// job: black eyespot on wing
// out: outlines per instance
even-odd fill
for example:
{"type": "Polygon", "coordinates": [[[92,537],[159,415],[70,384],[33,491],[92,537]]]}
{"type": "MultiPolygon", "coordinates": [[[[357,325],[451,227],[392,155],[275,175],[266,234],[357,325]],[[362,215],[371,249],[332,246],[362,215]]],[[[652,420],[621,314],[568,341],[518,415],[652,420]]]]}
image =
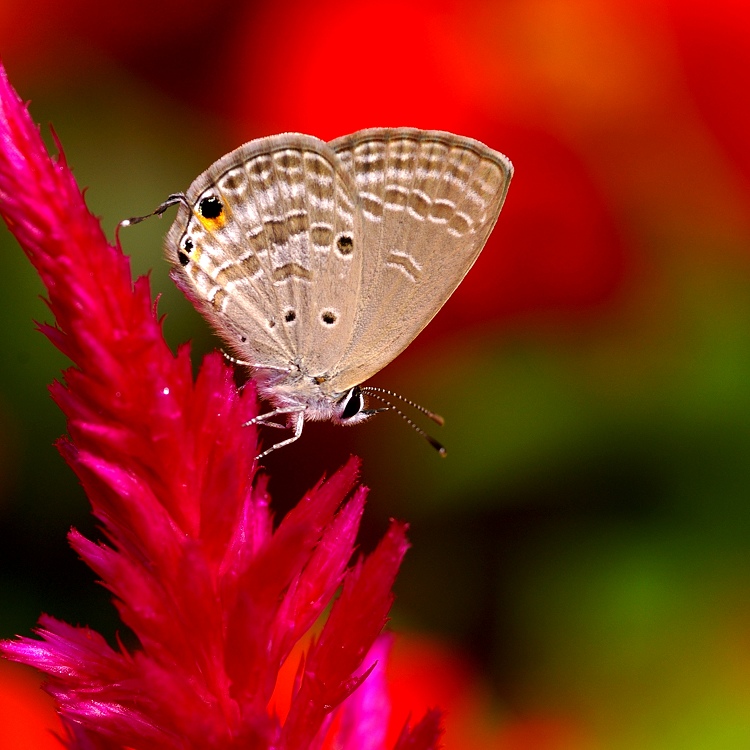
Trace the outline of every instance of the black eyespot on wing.
{"type": "Polygon", "coordinates": [[[288,310],[285,314],[284,318],[286,322],[290,323],[294,321],[296,318],[296,312],[293,310],[288,310]]]}
{"type": "Polygon", "coordinates": [[[183,267],[187,265],[190,261],[189,254],[194,248],[194,244],[191,238],[186,237],[177,252],[179,262],[183,267]]]}
{"type": "Polygon", "coordinates": [[[337,242],[337,246],[338,250],[341,255],[348,255],[352,253],[353,249],[353,240],[351,236],[346,234],[343,234],[338,237],[337,242]]]}
{"type": "Polygon", "coordinates": [[[217,219],[223,212],[223,206],[220,200],[214,196],[207,196],[199,202],[198,208],[202,216],[207,219],[217,219]]]}
{"type": "Polygon", "coordinates": [[[327,325],[332,325],[336,323],[337,317],[335,313],[331,311],[327,310],[321,313],[321,320],[327,325]]]}
{"type": "Polygon", "coordinates": [[[190,237],[186,237],[183,241],[181,246],[177,248],[177,260],[179,260],[181,266],[186,266],[190,261],[190,256],[188,255],[194,247],[193,242],[190,237]]]}

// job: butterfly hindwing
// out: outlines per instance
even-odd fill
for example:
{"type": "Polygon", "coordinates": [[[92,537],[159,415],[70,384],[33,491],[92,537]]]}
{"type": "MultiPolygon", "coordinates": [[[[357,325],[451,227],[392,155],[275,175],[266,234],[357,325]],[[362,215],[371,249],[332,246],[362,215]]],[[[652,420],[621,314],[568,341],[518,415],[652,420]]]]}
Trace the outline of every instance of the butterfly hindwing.
{"type": "Polygon", "coordinates": [[[338,388],[342,391],[369,378],[404,350],[446,302],[479,255],[499,215],[513,171],[509,159],[476,141],[442,132],[403,128],[364,130],[329,143],[356,184],[363,219],[365,251],[356,321],[348,348],[336,367],[338,388]]]}

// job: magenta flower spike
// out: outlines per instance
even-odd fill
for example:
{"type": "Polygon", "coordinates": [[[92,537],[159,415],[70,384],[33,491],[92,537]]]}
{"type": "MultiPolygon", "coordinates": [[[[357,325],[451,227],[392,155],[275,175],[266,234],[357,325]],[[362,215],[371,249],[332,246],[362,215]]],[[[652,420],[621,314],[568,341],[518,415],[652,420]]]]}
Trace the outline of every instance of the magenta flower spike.
{"type": "MultiPolygon", "coordinates": [[[[330,478],[317,484],[274,529],[265,477],[255,473],[256,438],[254,430],[240,426],[258,413],[253,388],[238,392],[230,369],[216,353],[206,358],[194,383],[186,345],[174,356],[164,341],[146,277],[132,282],[128,258],[108,242],[87,207],[62,154],[51,160],[29,115],[0,66],[0,212],[42,278],[56,324],[39,327],[74,363],[50,391],[68,419],[68,434],[57,447],[81,480],[108,543],[95,543],[72,530],[71,545],[111,591],[122,620],[139,639],[138,649],[112,648],[99,633],[42,616],[36,639],[23,637],[0,645],[4,657],[35,666],[47,676],[46,690],[54,697],[66,731],[63,743],[79,750],[143,750],[302,749],[381,750],[390,707],[383,670],[388,646],[380,635],[392,602],[392,584],[407,546],[405,525],[394,522],[374,552],[350,565],[366,493],[357,483],[358,463],[354,458],[330,478]],[[296,643],[311,638],[299,668],[288,715],[282,721],[271,701],[280,668],[296,643]],[[308,634],[340,589],[325,622],[312,639],[308,634]]],[[[405,727],[393,750],[429,750],[439,747],[440,713],[431,710],[414,728],[405,727]]]]}

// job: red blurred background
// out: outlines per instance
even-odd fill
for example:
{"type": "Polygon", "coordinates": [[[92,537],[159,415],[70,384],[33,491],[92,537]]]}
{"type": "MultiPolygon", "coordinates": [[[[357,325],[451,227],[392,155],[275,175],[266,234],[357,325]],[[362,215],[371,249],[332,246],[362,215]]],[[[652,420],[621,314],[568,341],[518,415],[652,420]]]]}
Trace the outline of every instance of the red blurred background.
{"type": "MultiPolygon", "coordinates": [[[[148,212],[224,153],[254,137],[292,129],[329,139],[363,127],[404,125],[451,130],[483,141],[511,157],[517,169],[503,213],[482,257],[445,308],[408,351],[374,380],[441,412],[449,458],[442,462],[412,433],[387,416],[352,430],[312,424],[298,443],[267,461],[279,514],[352,451],[364,456],[364,480],[373,488],[362,545],[367,550],[393,515],[410,521],[413,545],[400,580],[392,628],[405,635],[393,656],[399,707],[448,704],[446,748],[745,748],[750,746],[750,152],[750,6],[742,0],[411,0],[290,2],[134,2],[107,9],[88,0],[33,5],[7,0],[0,7],[0,49],[10,77],[39,122],[52,122],[91,204],[111,236],[119,219],[148,212]]],[[[47,319],[37,280],[5,231],[0,306],[5,325],[0,388],[0,634],[28,633],[41,611],[115,633],[114,611],[64,543],[69,525],[92,531],[84,497],[50,444],[65,428],[44,390],[65,363],[33,329],[32,319],[47,319]]],[[[151,272],[171,343],[193,338],[197,356],[217,344],[168,279],[159,244],[169,224],[155,220],[122,233],[137,273],[151,272]]]]}

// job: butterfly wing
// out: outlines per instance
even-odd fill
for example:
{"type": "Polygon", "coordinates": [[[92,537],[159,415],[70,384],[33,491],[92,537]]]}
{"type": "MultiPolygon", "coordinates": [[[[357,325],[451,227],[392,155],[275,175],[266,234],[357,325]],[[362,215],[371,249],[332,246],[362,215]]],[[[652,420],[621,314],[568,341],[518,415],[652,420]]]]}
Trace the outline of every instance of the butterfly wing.
{"type": "Polygon", "coordinates": [[[365,248],[358,310],[350,344],[337,366],[335,385],[340,392],[367,379],[401,353],[445,303],[478,257],[500,213],[513,171],[512,163],[503,155],[474,140],[443,132],[403,128],[364,130],[329,143],[356,184],[363,219],[365,248]]]}
{"type": "Polygon", "coordinates": [[[186,193],[186,205],[181,205],[165,242],[167,256],[174,266],[172,276],[238,356],[255,367],[289,370],[297,366],[309,376],[327,372],[346,350],[354,327],[363,253],[361,217],[354,182],[325,141],[298,134],[284,134],[252,141],[226,155],[195,180],[186,193]]]}

